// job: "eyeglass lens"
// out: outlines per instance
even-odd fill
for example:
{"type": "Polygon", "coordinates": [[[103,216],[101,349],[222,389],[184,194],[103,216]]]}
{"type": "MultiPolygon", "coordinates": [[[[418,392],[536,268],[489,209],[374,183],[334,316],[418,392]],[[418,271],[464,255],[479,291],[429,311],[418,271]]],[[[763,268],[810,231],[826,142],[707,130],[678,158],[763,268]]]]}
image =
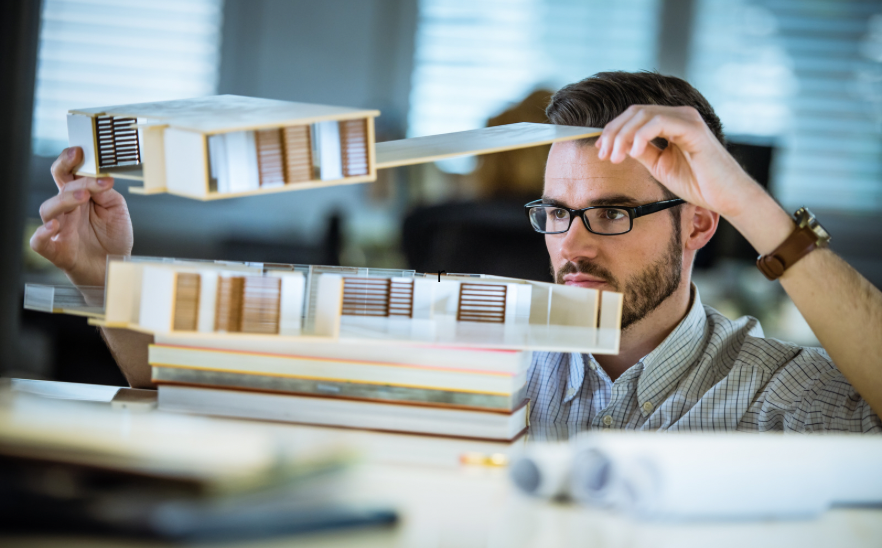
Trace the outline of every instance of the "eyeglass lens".
{"type": "MultiPolygon", "coordinates": [[[[627,233],[631,228],[630,217],[627,210],[615,208],[594,208],[584,212],[591,230],[596,233],[610,235],[627,233]]],[[[530,209],[530,219],[533,226],[537,231],[545,233],[558,233],[567,231],[570,225],[570,214],[569,210],[549,206],[545,207],[539,206],[530,209]]]]}

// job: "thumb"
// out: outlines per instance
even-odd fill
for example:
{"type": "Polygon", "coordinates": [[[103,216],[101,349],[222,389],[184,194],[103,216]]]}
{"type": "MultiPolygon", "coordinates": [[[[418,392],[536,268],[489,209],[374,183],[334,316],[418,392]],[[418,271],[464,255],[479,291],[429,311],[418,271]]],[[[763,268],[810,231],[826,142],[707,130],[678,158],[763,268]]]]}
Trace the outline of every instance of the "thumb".
{"type": "Polygon", "coordinates": [[[54,264],[56,259],[57,251],[57,244],[51,239],[57,234],[61,228],[61,224],[57,219],[53,219],[39,227],[32,236],[29,243],[31,248],[36,252],[47,259],[54,264]]]}

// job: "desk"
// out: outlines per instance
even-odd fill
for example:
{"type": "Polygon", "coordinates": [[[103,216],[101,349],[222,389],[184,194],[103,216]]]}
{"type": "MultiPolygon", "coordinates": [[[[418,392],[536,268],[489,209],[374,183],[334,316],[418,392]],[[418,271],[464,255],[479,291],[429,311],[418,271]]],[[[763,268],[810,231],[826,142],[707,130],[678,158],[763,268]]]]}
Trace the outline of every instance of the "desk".
{"type": "MultiPolygon", "coordinates": [[[[280,424],[212,419],[222,424],[267,429],[280,439],[295,438],[299,441],[335,439],[360,449],[364,459],[353,472],[350,487],[355,498],[376,503],[388,503],[399,510],[400,523],[393,529],[378,529],[264,540],[247,545],[265,547],[283,546],[314,547],[346,546],[359,547],[543,547],[547,546],[638,547],[744,547],[817,546],[877,547],[882,545],[882,509],[832,509],[817,519],[784,521],[660,523],[638,521],[619,514],[573,505],[535,500],[522,496],[508,481],[506,469],[464,466],[458,460],[464,451],[515,454],[523,448],[524,440],[509,444],[280,424]]],[[[50,397],[110,403],[117,391],[113,388],[65,383],[13,380],[7,389],[50,397]]],[[[121,546],[117,540],[78,538],[0,538],[3,547],[73,546],[121,546]]],[[[157,544],[131,541],[127,546],[153,546],[157,544]]]]}

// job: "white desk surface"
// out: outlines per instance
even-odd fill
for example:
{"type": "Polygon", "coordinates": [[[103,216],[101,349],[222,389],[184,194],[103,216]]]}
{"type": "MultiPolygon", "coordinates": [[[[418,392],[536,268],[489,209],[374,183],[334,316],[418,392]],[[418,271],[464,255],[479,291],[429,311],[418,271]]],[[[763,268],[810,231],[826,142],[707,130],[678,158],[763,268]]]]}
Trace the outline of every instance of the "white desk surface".
{"type": "MultiPolygon", "coordinates": [[[[781,547],[846,546],[850,548],[882,546],[882,509],[834,509],[813,520],[711,522],[643,522],[619,514],[570,504],[545,502],[524,497],[509,482],[506,469],[460,465],[459,456],[466,451],[514,454],[523,447],[523,440],[508,444],[303,426],[252,422],[255,428],[270,428],[280,437],[339,439],[361,449],[365,460],[353,473],[351,488],[355,497],[376,503],[387,503],[398,510],[400,521],[394,528],[357,530],[346,532],[261,540],[240,545],[267,547],[296,545],[300,547],[506,547],[653,547],[781,547]]],[[[110,402],[116,391],[112,388],[39,381],[12,381],[12,389],[48,397],[110,402]]],[[[3,547],[81,546],[120,547],[120,540],[77,537],[30,537],[0,538],[3,547]]],[[[159,546],[155,543],[131,541],[124,546],[159,546]]],[[[215,419],[221,423],[243,425],[242,421],[215,419]]],[[[233,547],[241,544],[225,543],[220,546],[233,547]]]]}

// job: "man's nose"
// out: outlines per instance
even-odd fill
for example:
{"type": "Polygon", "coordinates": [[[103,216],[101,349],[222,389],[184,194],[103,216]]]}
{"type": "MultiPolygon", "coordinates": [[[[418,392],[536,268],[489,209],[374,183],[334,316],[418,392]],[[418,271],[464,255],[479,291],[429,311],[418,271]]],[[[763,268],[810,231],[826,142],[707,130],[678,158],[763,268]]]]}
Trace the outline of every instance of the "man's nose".
{"type": "Polygon", "coordinates": [[[567,232],[561,235],[560,246],[560,251],[563,258],[571,262],[577,262],[579,258],[594,259],[597,255],[601,236],[592,233],[587,230],[582,219],[577,217],[572,224],[567,232]]]}

